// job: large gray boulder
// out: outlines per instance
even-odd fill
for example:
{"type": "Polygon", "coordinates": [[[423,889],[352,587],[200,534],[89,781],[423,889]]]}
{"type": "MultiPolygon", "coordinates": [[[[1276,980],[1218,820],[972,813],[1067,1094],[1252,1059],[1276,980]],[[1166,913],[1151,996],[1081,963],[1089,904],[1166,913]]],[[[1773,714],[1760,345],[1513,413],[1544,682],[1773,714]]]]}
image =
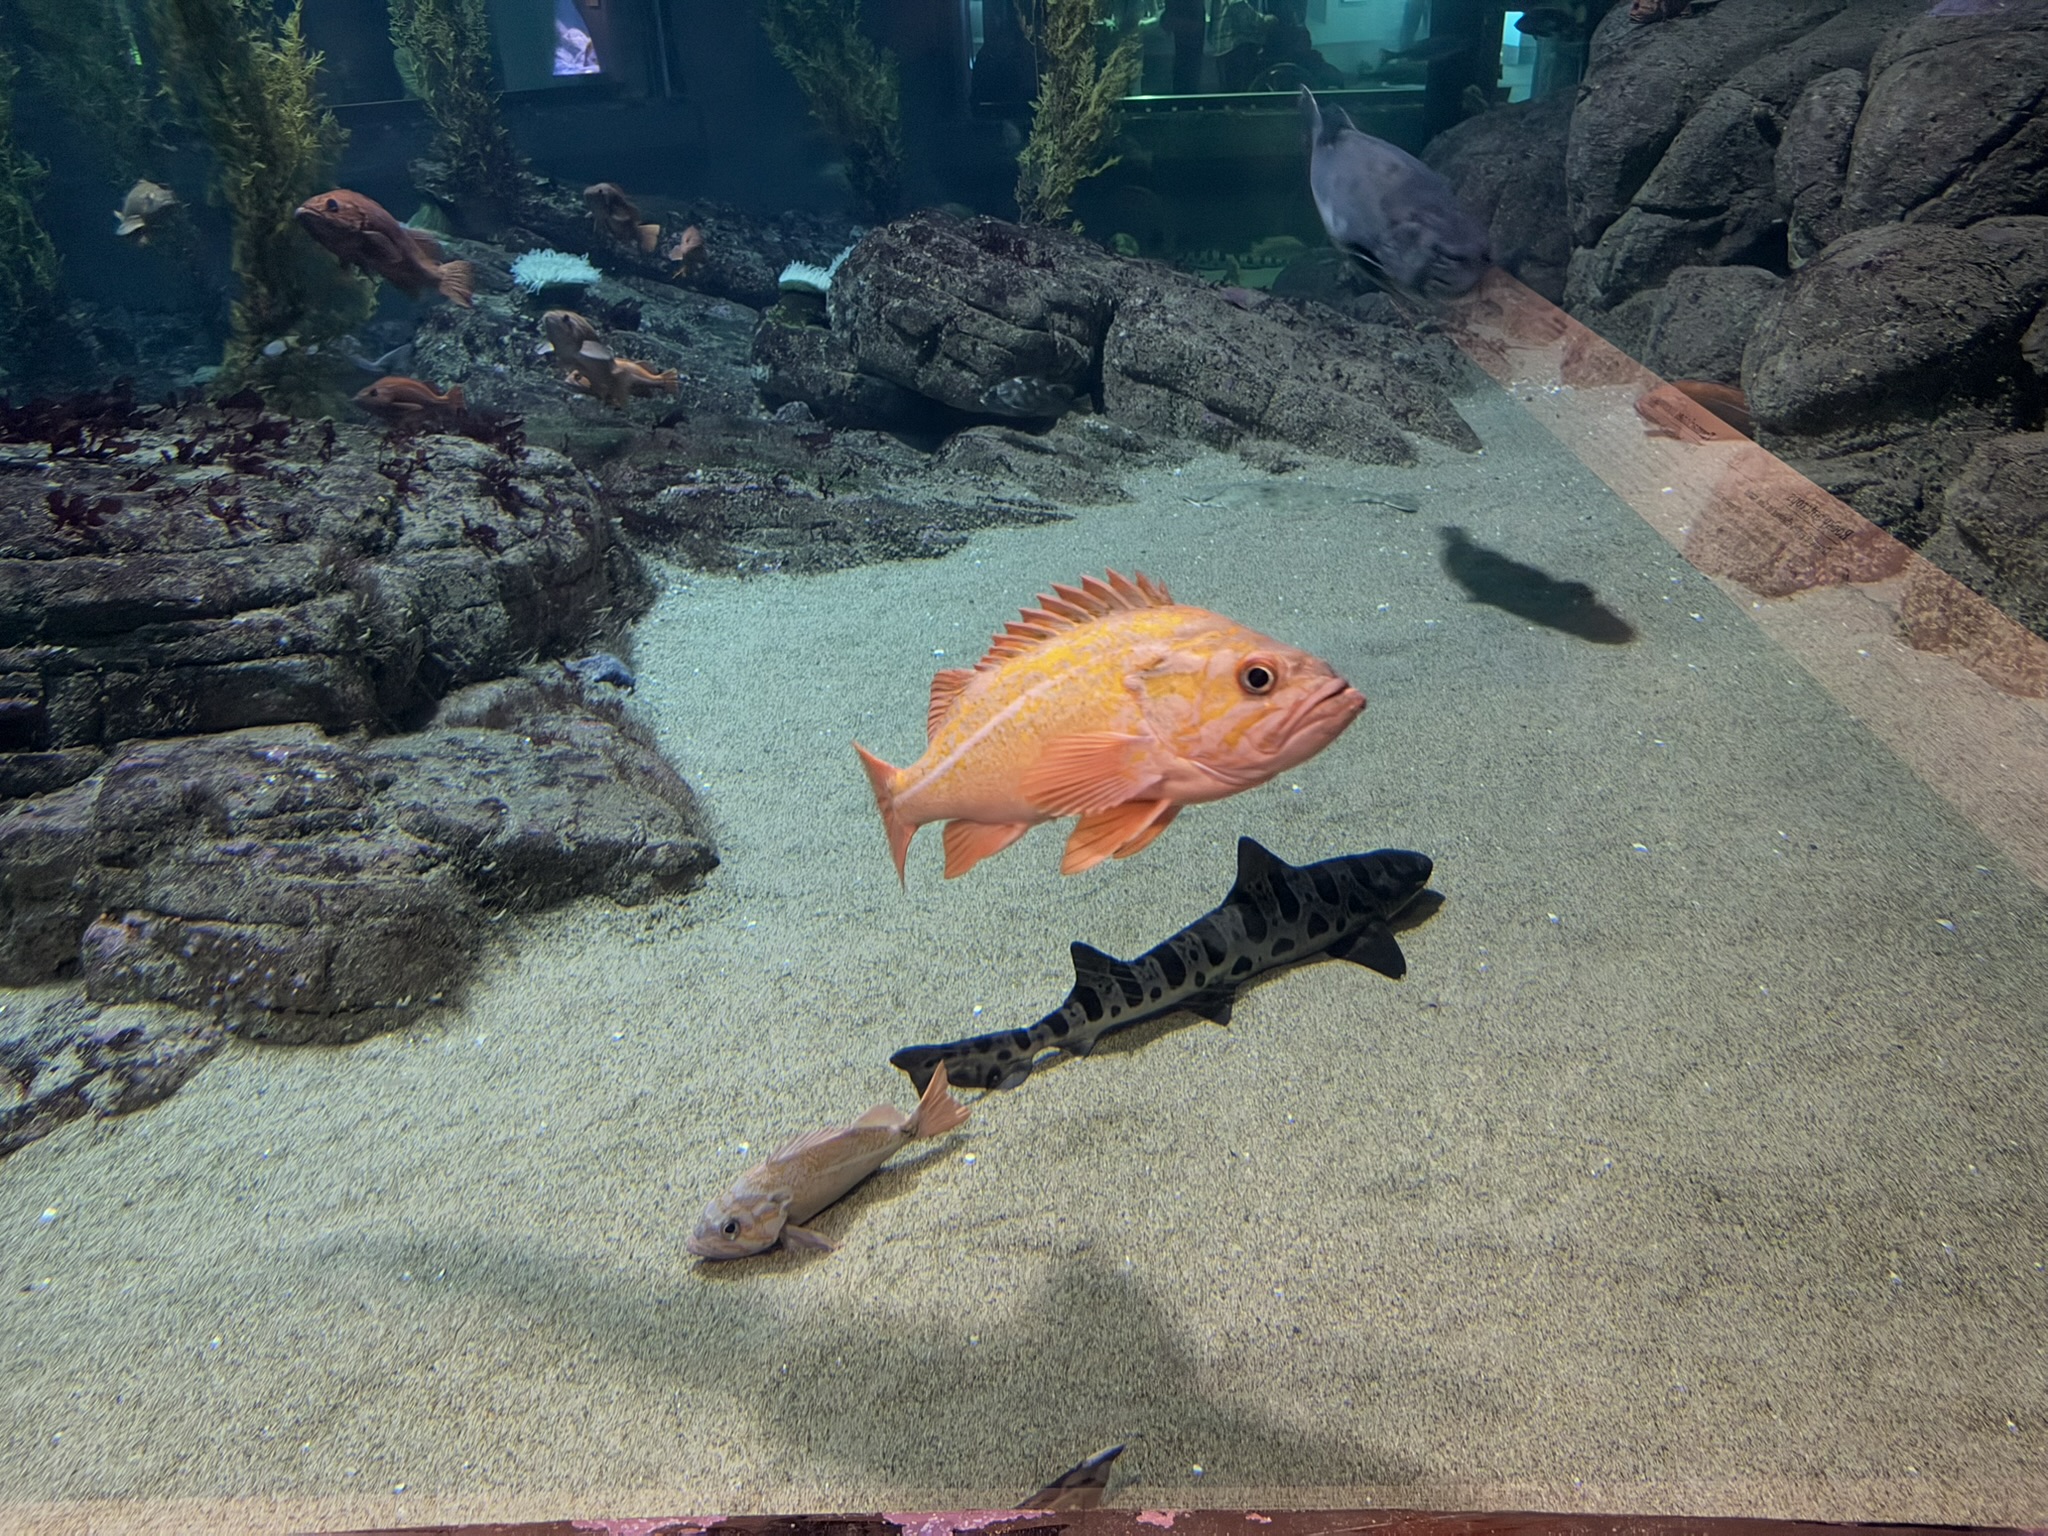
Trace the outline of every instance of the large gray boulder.
{"type": "Polygon", "coordinates": [[[1807,84],[1786,120],[1775,161],[1776,193],[1787,214],[1787,263],[1796,268],[1848,230],[1841,208],[1842,184],[1848,168],[1853,140],[1864,100],[1864,70],[1845,67],[1822,75],[1807,84]]]}
{"type": "Polygon", "coordinates": [[[1681,267],[1660,287],[1636,294],[1611,311],[1589,315],[1589,321],[1601,334],[1651,369],[1668,378],[1739,384],[1745,348],[1757,322],[1785,281],[1775,273],[1758,267],[1681,267]]]}
{"type": "Polygon", "coordinates": [[[1982,443],[1947,488],[1942,529],[1922,548],[1924,553],[2039,634],[2048,638],[2048,433],[2035,432],[1996,437],[1982,443]]]}
{"type": "MultiPolygon", "coordinates": [[[[1646,287],[1657,286],[1679,266],[1741,264],[1784,266],[1787,208],[1780,193],[1777,161],[1787,125],[1808,86],[1820,77],[1866,66],[1889,31],[1916,13],[1919,0],[1865,0],[1851,7],[1772,5],[1772,22],[1753,39],[1754,52],[1689,107],[1685,119],[1612,222],[1592,234],[1590,211],[1606,205],[1581,196],[1567,296],[1573,307],[1603,309],[1646,287]],[[1791,31],[1803,15],[1808,25],[1791,31]]],[[[1738,0],[1724,0],[1700,20],[1691,48],[1715,64],[1726,56],[1713,29],[1753,12],[1738,0]]],[[[1608,53],[1607,69],[1629,75],[1642,71],[1663,79],[1660,55],[1608,53]]],[[[1580,121],[1600,96],[1590,75],[1572,130],[1575,147],[1589,141],[1595,125],[1580,121]]],[[[1674,30],[1682,43],[1687,17],[1646,31],[1674,30]]]]}
{"type": "MultiPolygon", "coordinates": [[[[1270,303],[1243,309],[1221,290],[1157,264],[1123,259],[1065,232],[932,212],[869,232],[843,266],[829,295],[831,330],[857,372],[909,390],[949,412],[957,425],[1025,415],[1006,400],[1006,381],[1023,381],[1029,396],[1094,405],[1116,426],[1149,435],[1228,446],[1261,440],[1375,462],[1412,462],[1411,430],[1466,449],[1478,445],[1448,396],[1462,369],[1441,342],[1407,326],[1356,321],[1314,304],[1270,303]]],[[[841,381],[828,399],[807,401],[824,419],[847,391],[841,381]]],[[[789,380],[771,376],[763,389],[788,393],[789,380]]]]}
{"type": "Polygon", "coordinates": [[[1594,31],[1566,152],[1567,209],[1575,246],[1594,247],[1654,173],[1688,121],[1722,85],[1769,54],[1850,9],[1850,0],[1721,0],[1718,4],[1670,21],[1644,26],[1629,22],[1626,5],[1612,7],[1594,31]]]}
{"type": "Polygon", "coordinates": [[[1848,230],[1897,219],[1960,227],[1997,214],[2048,214],[2048,8],[2018,5],[1984,15],[1922,16],[1890,39],[1871,62],[1867,99],[1859,119],[1840,201],[1848,230]]]}
{"type": "Polygon", "coordinates": [[[1922,223],[1880,225],[1843,237],[1795,274],[1759,321],[1745,356],[1743,384],[1766,444],[1909,543],[1921,543],[1940,522],[1940,490],[1983,441],[2039,425],[2043,385],[2022,352],[2022,341],[2048,297],[2048,217],[1988,219],[1961,231],[1922,223]]]}
{"type": "Polygon", "coordinates": [[[1430,140],[1422,159],[1451,183],[1462,205],[1488,225],[1491,246],[1498,264],[1552,302],[1562,301],[1572,233],[1566,217],[1565,150],[1574,107],[1571,94],[1561,92],[1545,99],[1499,107],[1465,120],[1430,140]]]}

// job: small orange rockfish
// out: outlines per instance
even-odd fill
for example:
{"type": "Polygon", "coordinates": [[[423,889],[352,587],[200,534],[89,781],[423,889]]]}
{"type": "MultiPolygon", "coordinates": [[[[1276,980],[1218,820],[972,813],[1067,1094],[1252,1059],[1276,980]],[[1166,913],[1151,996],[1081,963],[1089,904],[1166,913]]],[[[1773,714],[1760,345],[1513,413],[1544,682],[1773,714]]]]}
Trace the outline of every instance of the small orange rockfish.
{"type": "Polygon", "coordinates": [[[445,412],[462,413],[465,409],[462,385],[454,385],[445,394],[437,392],[428,384],[408,376],[385,376],[357,392],[351,399],[362,409],[392,422],[402,422],[445,412]]]}
{"type": "Polygon", "coordinates": [[[928,1083],[915,1110],[908,1114],[886,1103],[874,1107],[850,1125],[824,1128],[794,1139],[742,1174],[730,1190],[707,1204],[686,1246],[691,1253],[705,1259],[734,1259],[762,1252],[772,1247],[832,1249],[830,1241],[800,1225],[847,1194],[911,1140],[940,1136],[967,1122],[971,1110],[951,1096],[942,1062],[928,1083]]]}
{"type": "Polygon", "coordinates": [[[471,306],[475,274],[470,262],[446,259],[435,237],[401,224],[377,202],[357,192],[335,189],[305,200],[293,213],[300,226],[345,265],[354,265],[391,283],[413,298],[432,288],[463,307],[471,306]]]}
{"type": "Polygon", "coordinates": [[[916,827],[944,820],[945,877],[957,877],[1043,821],[1080,816],[1062,855],[1061,873],[1074,874],[1110,858],[1127,858],[1150,844],[1186,805],[1219,799],[1262,783],[1311,757],[1339,736],[1367,701],[1324,661],[1206,610],[1174,603],[1163,585],[1140,574],[1133,580],[1114,573],[1059,587],[1005,628],[976,667],[941,671],[932,680],[924,756],[901,770],[854,744],[870,780],[900,878],[916,827]]]}

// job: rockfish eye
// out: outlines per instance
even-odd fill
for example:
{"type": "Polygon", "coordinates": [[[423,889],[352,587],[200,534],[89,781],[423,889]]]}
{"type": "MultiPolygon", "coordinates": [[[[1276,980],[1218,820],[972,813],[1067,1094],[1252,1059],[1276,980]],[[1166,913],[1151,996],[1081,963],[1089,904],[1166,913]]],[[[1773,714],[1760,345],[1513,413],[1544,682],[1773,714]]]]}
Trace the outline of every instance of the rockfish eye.
{"type": "Polygon", "coordinates": [[[724,1235],[730,1238],[736,1236],[739,1230],[739,1222],[735,1219],[728,1219],[721,1229],[724,1235]]]}
{"type": "Polygon", "coordinates": [[[1246,693],[1257,696],[1270,693],[1278,682],[1278,667],[1266,658],[1254,657],[1241,664],[1238,673],[1238,683],[1246,693]]]}
{"type": "Polygon", "coordinates": [[[329,212],[338,212],[340,206],[337,199],[331,197],[326,200],[325,208],[329,212]]]}

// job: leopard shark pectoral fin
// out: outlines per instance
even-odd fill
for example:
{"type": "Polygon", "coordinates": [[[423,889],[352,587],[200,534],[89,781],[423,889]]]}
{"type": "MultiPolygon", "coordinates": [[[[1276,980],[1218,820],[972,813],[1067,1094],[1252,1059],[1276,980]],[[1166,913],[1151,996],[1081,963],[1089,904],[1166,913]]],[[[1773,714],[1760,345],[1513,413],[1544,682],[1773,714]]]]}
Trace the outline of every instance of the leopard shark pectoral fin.
{"type": "Polygon", "coordinates": [[[1329,948],[1325,953],[1331,958],[1351,961],[1392,979],[1399,980],[1404,976],[1407,968],[1405,957],[1388,926],[1383,922],[1375,922],[1329,948]]]}
{"type": "Polygon", "coordinates": [[[1183,1001],[1179,1006],[1214,1024],[1227,1027],[1231,1022],[1235,997],[1233,989],[1213,989],[1192,996],[1183,1001]]]}

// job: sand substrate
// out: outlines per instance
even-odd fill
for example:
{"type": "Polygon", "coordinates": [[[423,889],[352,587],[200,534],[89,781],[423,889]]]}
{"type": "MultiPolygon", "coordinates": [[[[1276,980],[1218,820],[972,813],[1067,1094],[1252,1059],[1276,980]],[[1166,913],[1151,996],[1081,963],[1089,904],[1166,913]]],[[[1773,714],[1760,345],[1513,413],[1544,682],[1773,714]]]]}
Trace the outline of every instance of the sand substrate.
{"type": "Polygon", "coordinates": [[[1006,1504],[1100,1445],[1133,1438],[1119,1503],[1487,1505],[1989,1521],[2048,1517],[2048,901],[1499,392],[1464,403],[1488,449],[1396,471],[1316,463],[1277,477],[1220,456],[1142,478],[1140,500],[1041,528],[979,535],[961,556],[802,580],[671,577],[636,639],[637,707],[705,799],[726,865],[690,900],[634,911],[589,902],[507,929],[463,1002],[412,1031],[340,1050],[235,1047],[161,1108],[56,1134],[0,1166],[0,1526],[137,1530],[609,1513],[1006,1504]],[[949,883],[927,829],[899,889],[850,739],[903,763],[919,753],[929,673],[967,662],[1033,592],[1111,566],[1159,575],[1177,594],[1329,657],[1372,701],[1345,738],[1275,784],[1190,812],[1139,858],[1062,880],[1051,828],[949,883]],[[681,1245],[703,1202],[785,1136],[912,1096],[889,1051],[1034,1019],[1066,994],[1070,940],[1135,954],[1221,900],[1241,832],[1295,863],[1387,845],[1431,853],[1444,908],[1402,941],[1412,970],[1399,984],[1342,962],[1298,968],[1249,991],[1228,1030],[1177,1015],[980,1102],[967,1129],[882,1175],[818,1222],[840,1251],[703,1267],[681,1245]],[[1598,646],[1466,599],[1438,563],[1439,527],[1455,524],[1495,551],[1592,584],[1640,635],[1598,646]]]}

